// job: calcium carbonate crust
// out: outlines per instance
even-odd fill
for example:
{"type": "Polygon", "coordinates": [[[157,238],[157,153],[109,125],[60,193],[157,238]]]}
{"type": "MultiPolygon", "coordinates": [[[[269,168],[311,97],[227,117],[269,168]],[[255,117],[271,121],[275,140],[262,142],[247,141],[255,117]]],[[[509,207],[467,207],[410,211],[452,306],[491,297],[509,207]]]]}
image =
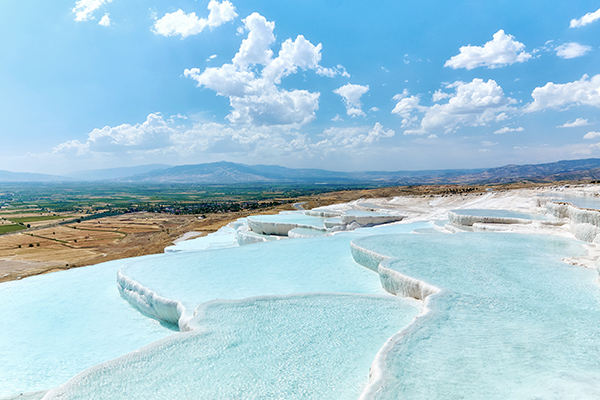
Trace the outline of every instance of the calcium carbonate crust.
{"type": "Polygon", "coordinates": [[[431,310],[428,305],[431,296],[438,296],[443,295],[444,291],[428,283],[402,274],[388,267],[396,259],[380,254],[359,245],[361,239],[356,239],[351,242],[352,256],[357,263],[378,273],[383,288],[391,294],[409,297],[424,301],[424,306],[421,314],[414,319],[409,325],[390,338],[378,352],[370,368],[369,381],[358,400],[374,399],[382,387],[383,380],[385,376],[385,361],[390,353],[397,345],[427,322],[431,314],[431,310]]]}

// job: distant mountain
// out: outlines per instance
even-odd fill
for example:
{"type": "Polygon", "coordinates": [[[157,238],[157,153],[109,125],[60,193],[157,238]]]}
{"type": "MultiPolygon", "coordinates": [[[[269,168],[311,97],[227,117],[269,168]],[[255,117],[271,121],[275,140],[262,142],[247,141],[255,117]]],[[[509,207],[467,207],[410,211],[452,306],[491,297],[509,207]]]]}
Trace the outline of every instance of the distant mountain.
{"type": "Polygon", "coordinates": [[[52,175],[33,173],[9,172],[11,171],[0,170],[0,182],[52,182],[69,181],[69,179],[65,177],[52,175]]]}
{"type": "Polygon", "coordinates": [[[150,164],[148,165],[144,165],[132,167],[125,167],[104,169],[100,169],[77,171],[67,174],[66,176],[75,180],[85,181],[108,180],[113,180],[132,176],[133,175],[146,173],[152,171],[157,171],[170,168],[173,166],[162,164],[150,164]]]}
{"type": "Polygon", "coordinates": [[[467,184],[506,183],[520,181],[542,182],[562,180],[600,180],[600,159],[585,159],[583,160],[569,160],[543,164],[511,165],[496,168],[482,169],[403,171],[373,171],[339,172],[316,169],[295,169],[272,165],[249,165],[226,162],[222,162],[177,166],[173,167],[162,164],[155,164],[132,167],[82,171],[69,174],[68,178],[41,174],[17,173],[0,170],[0,182],[52,182],[73,180],[92,181],[102,180],[115,182],[142,183],[238,184],[243,183],[333,184],[366,183],[386,185],[449,184],[467,184]]]}
{"type": "Polygon", "coordinates": [[[589,179],[594,180],[600,179],[600,159],[584,159],[580,160],[566,160],[550,163],[541,164],[511,165],[490,169],[474,174],[467,174],[460,178],[469,183],[473,182],[488,183],[505,183],[524,180],[543,182],[548,181],[589,179]]]}
{"type": "Polygon", "coordinates": [[[270,165],[250,165],[222,162],[179,166],[135,175],[118,180],[124,182],[185,183],[223,184],[263,182],[261,183],[379,183],[389,185],[432,184],[454,183],[459,184],[490,183],[505,183],[523,180],[536,181],[544,181],[568,179],[600,179],[600,159],[588,159],[584,160],[570,160],[544,164],[518,165],[509,165],[497,168],[485,169],[406,171],[394,171],[337,172],[317,169],[295,169],[270,165]]]}
{"type": "Polygon", "coordinates": [[[150,172],[121,179],[119,181],[132,182],[195,183],[218,184],[246,183],[257,182],[273,183],[280,182],[308,182],[333,181],[337,182],[356,181],[347,173],[313,169],[294,169],[278,166],[257,165],[253,166],[228,162],[216,162],[203,164],[178,166],[163,170],[150,172]]]}

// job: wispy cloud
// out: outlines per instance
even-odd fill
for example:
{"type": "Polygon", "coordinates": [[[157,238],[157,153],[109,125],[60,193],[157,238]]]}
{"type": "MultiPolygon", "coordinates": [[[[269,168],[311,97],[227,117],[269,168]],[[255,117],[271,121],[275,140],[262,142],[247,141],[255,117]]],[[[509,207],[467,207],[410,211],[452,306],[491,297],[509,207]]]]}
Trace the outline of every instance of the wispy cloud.
{"type": "Polygon", "coordinates": [[[513,132],[520,132],[524,131],[524,128],[522,127],[512,128],[508,127],[504,127],[500,129],[499,129],[494,132],[494,134],[503,134],[513,132]]]}
{"type": "Polygon", "coordinates": [[[590,131],[592,132],[589,132],[583,136],[583,139],[596,139],[594,138],[600,137],[600,132],[590,131]]]}
{"type": "Polygon", "coordinates": [[[591,125],[591,123],[589,123],[587,119],[579,118],[572,122],[567,122],[562,125],[556,127],[559,128],[571,128],[584,126],[591,125]]]}
{"type": "Polygon", "coordinates": [[[570,28],[575,28],[582,27],[586,25],[590,24],[600,19],[600,9],[596,10],[598,11],[588,13],[583,16],[583,17],[576,19],[572,19],[570,22],[570,28]]]}
{"type": "Polygon", "coordinates": [[[586,54],[593,49],[589,46],[585,45],[578,44],[580,43],[570,42],[572,43],[567,43],[560,46],[556,47],[556,55],[564,59],[570,59],[580,57],[586,54]]]}

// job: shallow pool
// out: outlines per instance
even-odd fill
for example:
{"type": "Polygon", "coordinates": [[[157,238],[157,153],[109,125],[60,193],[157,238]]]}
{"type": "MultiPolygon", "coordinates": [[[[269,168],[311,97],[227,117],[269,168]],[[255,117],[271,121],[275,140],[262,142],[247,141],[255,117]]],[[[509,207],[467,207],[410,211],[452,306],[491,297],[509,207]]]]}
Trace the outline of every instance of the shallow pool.
{"type": "Polygon", "coordinates": [[[552,399],[585,399],[600,398],[600,332],[597,322],[600,318],[600,289],[596,283],[597,271],[570,265],[561,261],[561,257],[579,255],[582,250],[579,242],[550,236],[503,234],[460,233],[451,235],[402,235],[361,238],[354,242],[358,246],[392,258],[382,263],[386,268],[420,280],[441,289],[439,293],[430,296],[426,302],[430,312],[412,325],[382,359],[380,365],[384,372],[382,380],[372,386],[372,393],[377,399],[401,398],[414,399],[449,398],[474,399],[545,398],[552,399]]]}

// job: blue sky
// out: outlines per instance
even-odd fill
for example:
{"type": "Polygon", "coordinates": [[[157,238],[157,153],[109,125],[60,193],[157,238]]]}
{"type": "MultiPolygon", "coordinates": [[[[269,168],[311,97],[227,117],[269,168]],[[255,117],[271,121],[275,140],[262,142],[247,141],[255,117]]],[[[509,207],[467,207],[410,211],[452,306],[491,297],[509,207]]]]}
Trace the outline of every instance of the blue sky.
{"type": "Polygon", "coordinates": [[[356,1],[249,1],[56,0],[0,3],[0,140],[0,169],[61,174],[76,170],[163,163],[176,165],[220,161],[322,168],[334,170],[404,170],[491,167],[514,163],[536,163],[600,156],[600,1],[584,1],[379,1],[376,6],[356,1]]]}

